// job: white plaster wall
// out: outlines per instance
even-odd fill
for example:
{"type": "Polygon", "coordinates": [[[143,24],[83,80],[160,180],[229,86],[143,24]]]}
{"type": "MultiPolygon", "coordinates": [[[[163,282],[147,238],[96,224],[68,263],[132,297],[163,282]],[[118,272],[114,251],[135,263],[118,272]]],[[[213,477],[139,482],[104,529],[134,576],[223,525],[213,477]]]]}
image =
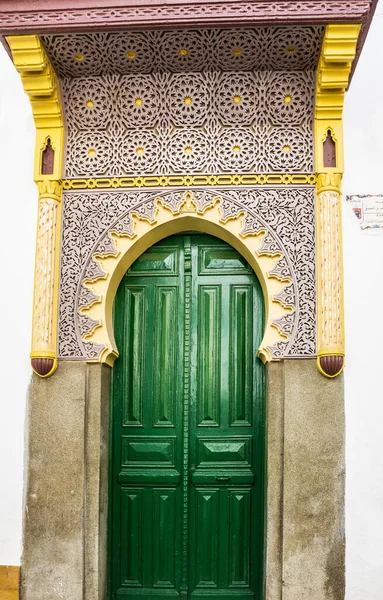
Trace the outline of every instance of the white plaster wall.
{"type": "MultiPolygon", "coordinates": [[[[382,347],[383,329],[383,230],[362,231],[350,207],[344,205],[344,239],[346,346],[347,359],[345,372],[346,430],[346,600],[383,600],[383,355],[382,347]]],[[[345,142],[345,174],[343,182],[343,192],[367,194],[383,193],[383,1],[380,0],[362,55],[346,98],[344,116],[345,142]]]]}
{"type": "Polygon", "coordinates": [[[24,93],[19,76],[4,50],[0,47],[0,245],[1,266],[0,287],[0,314],[5,317],[0,326],[0,565],[20,565],[23,474],[23,449],[25,404],[30,374],[29,360],[36,218],[36,190],[33,181],[34,126],[28,99],[24,93]]]}
{"type": "MultiPolygon", "coordinates": [[[[30,376],[29,355],[37,192],[33,183],[34,126],[27,98],[24,94],[19,78],[4,50],[0,47],[0,219],[0,254],[3,258],[0,288],[0,314],[7,315],[1,327],[0,368],[0,564],[19,564],[21,548],[24,414],[27,389],[30,376]],[[16,237],[22,243],[14,244],[16,237]]],[[[383,335],[383,231],[362,232],[350,208],[344,206],[344,229],[346,304],[347,366],[345,373],[346,392],[347,478],[346,517],[347,551],[347,585],[346,600],[383,600],[383,387],[382,383],[383,361],[381,342],[383,335]]],[[[383,193],[383,42],[383,6],[381,0],[346,101],[345,122],[346,172],[343,185],[345,193],[383,193]]]]}

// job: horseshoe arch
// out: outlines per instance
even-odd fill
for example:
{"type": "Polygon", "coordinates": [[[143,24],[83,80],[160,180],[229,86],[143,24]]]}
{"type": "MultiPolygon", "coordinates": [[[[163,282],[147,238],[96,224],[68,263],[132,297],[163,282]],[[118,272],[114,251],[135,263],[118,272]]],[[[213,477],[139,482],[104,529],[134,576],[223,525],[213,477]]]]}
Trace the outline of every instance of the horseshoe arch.
{"type": "Polygon", "coordinates": [[[259,279],[264,295],[266,318],[264,336],[257,353],[264,363],[282,358],[289,345],[296,327],[296,283],[289,260],[275,234],[271,232],[261,220],[238,205],[228,196],[215,194],[209,191],[194,191],[172,192],[154,195],[151,201],[127,211],[98,240],[85,266],[79,285],[76,302],[77,326],[88,362],[104,362],[111,366],[118,355],[113,332],[113,302],[119,284],[123,276],[132,263],[151,246],[164,238],[177,233],[194,230],[216,236],[230,244],[248,261],[259,279]]]}

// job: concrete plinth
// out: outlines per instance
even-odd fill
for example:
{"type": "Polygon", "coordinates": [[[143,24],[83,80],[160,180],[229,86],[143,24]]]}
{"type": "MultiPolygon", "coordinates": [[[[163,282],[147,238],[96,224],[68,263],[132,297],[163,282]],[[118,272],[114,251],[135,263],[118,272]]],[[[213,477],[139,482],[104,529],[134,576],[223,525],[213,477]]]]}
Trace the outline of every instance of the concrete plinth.
{"type": "Polygon", "coordinates": [[[269,364],[267,372],[268,432],[267,537],[266,574],[266,600],[343,600],[345,588],[344,476],[345,472],[344,440],[344,392],[342,375],[334,379],[327,379],[319,373],[314,360],[291,360],[269,364]]]}
{"type": "Polygon", "coordinates": [[[110,368],[103,365],[74,362],[61,362],[55,375],[45,380],[34,375],[30,387],[27,419],[26,476],[23,533],[23,549],[21,575],[21,599],[26,600],[78,600],[83,599],[102,600],[106,599],[107,497],[110,368]]]}

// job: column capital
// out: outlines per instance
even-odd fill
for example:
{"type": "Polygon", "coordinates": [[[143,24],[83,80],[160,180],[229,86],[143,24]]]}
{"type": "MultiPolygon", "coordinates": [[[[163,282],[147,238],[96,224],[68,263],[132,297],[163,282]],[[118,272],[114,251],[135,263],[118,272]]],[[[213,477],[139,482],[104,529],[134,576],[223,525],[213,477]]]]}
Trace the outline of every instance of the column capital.
{"type": "Polygon", "coordinates": [[[61,202],[62,193],[63,185],[61,180],[43,180],[41,181],[36,181],[37,185],[39,194],[39,198],[50,198],[59,202],[61,202]]]}
{"type": "Polygon", "coordinates": [[[327,172],[325,173],[317,173],[317,193],[319,194],[330,191],[340,194],[341,192],[342,173],[327,172]]]}

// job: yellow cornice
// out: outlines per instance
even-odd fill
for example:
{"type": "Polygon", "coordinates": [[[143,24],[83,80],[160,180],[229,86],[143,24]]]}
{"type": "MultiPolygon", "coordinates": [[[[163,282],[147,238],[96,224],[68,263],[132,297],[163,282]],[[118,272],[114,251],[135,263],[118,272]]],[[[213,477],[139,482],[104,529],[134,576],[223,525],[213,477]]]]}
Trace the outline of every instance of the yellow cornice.
{"type": "Polygon", "coordinates": [[[6,38],[12,54],[14,64],[20,75],[24,89],[30,100],[36,128],[36,140],[34,177],[36,182],[47,180],[61,180],[63,163],[64,127],[64,123],[58,79],[49,60],[38,36],[34,35],[22,35],[20,36],[10,36],[6,38]],[[42,153],[49,137],[54,153],[54,164],[53,173],[48,175],[42,174],[42,153]]]}
{"type": "Polygon", "coordinates": [[[317,71],[314,132],[315,138],[315,170],[317,175],[324,173],[343,173],[344,166],[343,151],[343,139],[342,118],[345,92],[347,88],[353,60],[355,58],[357,42],[361,26],[357,24],[327,25],[325,32],[317,71]],[[336,160],[334,166],[324,166],[324,141],[329,130],[335,143],[336,160]]]}
{"type": "Polygon", "coordinates": [[[356,52],[356,46],[361,26],[357,24],[342,25],[328,25],[325,32],[317,73],[315,117],[320,119],[337,118],[342,118],[344,94],[348,86],[349,78],[352,65],[356,52]]]}

